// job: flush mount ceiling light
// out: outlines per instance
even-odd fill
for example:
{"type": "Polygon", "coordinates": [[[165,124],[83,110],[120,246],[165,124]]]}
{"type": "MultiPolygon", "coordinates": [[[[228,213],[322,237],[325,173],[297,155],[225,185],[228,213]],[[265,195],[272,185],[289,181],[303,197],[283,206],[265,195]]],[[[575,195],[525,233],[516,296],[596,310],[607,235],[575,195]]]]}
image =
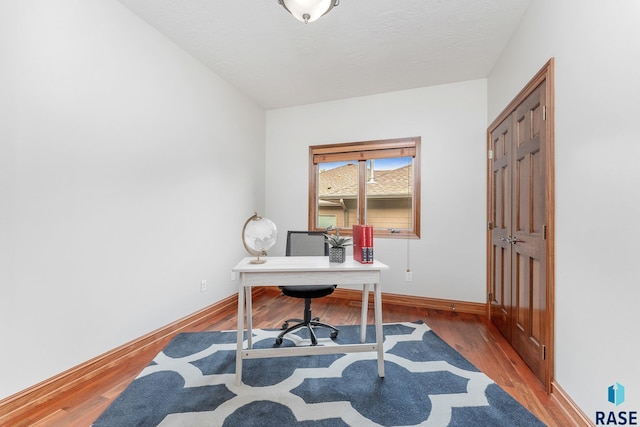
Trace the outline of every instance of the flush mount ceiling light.
{"type": "Polygon", "coordinates": [[[279,5],[280,4],[297,19],[306,23],[315,21],[330,11],[334,6],[338,6],[340,0],[278,0],[279,5]]]}

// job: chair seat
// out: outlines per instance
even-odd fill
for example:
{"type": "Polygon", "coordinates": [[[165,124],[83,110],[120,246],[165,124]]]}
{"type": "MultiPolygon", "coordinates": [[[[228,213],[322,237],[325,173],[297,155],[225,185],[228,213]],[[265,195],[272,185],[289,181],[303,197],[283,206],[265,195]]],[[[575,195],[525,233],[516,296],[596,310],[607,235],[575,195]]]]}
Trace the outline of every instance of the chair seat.
{"type": "Polygon", "coordinates": [[[336,285],[324,285],[302,286],[297,286],[281,286],[280,288],[283,294],[290,297],[301,298],[317,298],[326,296],[332,294],[336,287],[336,285]]]}

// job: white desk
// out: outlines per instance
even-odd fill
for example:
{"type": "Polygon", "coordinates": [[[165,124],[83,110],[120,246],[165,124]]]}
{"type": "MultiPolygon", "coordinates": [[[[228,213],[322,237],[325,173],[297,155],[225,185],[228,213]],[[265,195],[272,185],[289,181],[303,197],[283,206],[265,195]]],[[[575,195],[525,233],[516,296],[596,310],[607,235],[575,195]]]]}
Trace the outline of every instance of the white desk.
{"type": "Polygon", "coordinates": [[[242,360],[252,358],[295,356],[314,354],[333,354],[340,353],[377,351],[379,377],[384,377],[383,340],[380,271],[390,268],[377,260],[370,264],[361,264],[350,257],[342,264],[329,263],[329,258],[325,256],[290,256],[288,257],[265,257],[266,264],[251,264],[252,257],[243,258],[231,271],[239,274],[238,301],[238,319],[236,365],[236,384],[240,386],[242,379],[242,360]],[[318,346],[252,349],[252,326],[251,287],[256,286],[293,285],[317,285],[317,284],[362,285],[361,336],[361,343],[336,346],[318,346]],[[376,344],[365,344],[369,287],[370,283],[374,285],[374,312],[376,336],[376,344]],[[244,316],[245,303],[247,311],[247,349],[243,348],[244,316]]]}

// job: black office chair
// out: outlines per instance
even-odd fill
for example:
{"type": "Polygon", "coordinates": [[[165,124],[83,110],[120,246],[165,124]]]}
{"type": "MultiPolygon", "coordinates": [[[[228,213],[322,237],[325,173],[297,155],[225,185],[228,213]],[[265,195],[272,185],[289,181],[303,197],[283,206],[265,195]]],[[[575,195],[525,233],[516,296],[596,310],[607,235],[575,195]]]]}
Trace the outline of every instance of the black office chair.
{"type": "MultiPolygon", "coordinates": [[[[298,329],[305,327],[308,329],[311,341],[313,346],[317,345],[317,338],[312,327],[323,327],[332,329],[331,338],[335,340],[340,330],[328,324],[319,321],[318,317],[312,318],[311,309],[311,299],[322,297],[329,295],[335,290],[336,285],[320,285],[298,286],[279,286],[283,294],[290,297],[305,299],[304,319],[289,319],[284,322],[282,326],[283,330],[276,339],[276,345],[280,345],[283,341],[283,337],[287,334],[298,329]],[[300,322],[290,327],[289,322],[300,322]]],[[[286,247],[286,256],[328,256],[328,246],[324,240],[324,236],[323,232],[310,231],[288,231],[286,247]]]]}

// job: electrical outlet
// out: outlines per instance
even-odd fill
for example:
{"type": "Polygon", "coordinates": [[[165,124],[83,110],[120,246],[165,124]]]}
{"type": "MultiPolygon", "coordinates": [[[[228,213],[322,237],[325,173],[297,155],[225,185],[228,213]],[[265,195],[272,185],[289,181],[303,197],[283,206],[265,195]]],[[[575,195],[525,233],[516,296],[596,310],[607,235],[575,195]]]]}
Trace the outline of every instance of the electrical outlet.
{"type": "Polygon", "coordinates": [[[231,271],[231,281],[235,281],[236,279],[236,273],[233,271],[231,271]]]}
{"type": "Polygon", "coordinates": [[[201,282],[200,291],[202,292],[206,292],[208,288],[207,287],[207,282],[206,280],[202,280],[201,282]]]}
{"type": "Polygon", "coordinates": [[[409,282],[413,281],[412,280],[412,271],[408,270],[407,269],[406,274],[405,280],[409,282]]]}

